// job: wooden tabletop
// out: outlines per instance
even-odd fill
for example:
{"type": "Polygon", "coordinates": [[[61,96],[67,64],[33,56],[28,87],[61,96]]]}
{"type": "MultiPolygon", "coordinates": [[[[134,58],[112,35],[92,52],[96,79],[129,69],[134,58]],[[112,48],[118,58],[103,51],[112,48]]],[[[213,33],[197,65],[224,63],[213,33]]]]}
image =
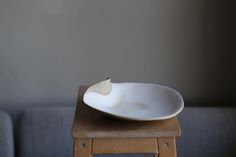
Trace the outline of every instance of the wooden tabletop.
{"type": "Polygon", "coordinates": [[[171,137],[180,136],[180,129],[177,118],[175,117],[167,120],[153,121],[146,122],[134,121],[122,120],[114,118],[108,116],[103,113],[91,108],[83,103],[83,95],[87,88],[87,86],[81,86],[79,92],[76,109],[73,127],[73,138],[123,138],[146,137],[171,137]]]}

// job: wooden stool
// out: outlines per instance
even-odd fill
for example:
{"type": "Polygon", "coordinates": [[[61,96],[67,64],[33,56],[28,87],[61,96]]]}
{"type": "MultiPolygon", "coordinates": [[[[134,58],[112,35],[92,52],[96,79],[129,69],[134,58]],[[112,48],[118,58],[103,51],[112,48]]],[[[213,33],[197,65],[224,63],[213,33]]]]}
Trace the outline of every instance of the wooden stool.
{"type": "Polygon", "coordinates": [[[83,103],[83,95],[87,88],[87,86],[82,86],[80,88],[75,116],[73,127],[74,151],[74,157],[92,157],[93,154],[117,154],[122,153],[126,154],[131,153],[153,153],[157,157],[176,157],[176,148],[175,137],[180,136],[180,130],[177,118],[175,117],[167,120],[146,122],[121,120],[109,117],[89,107],[83,103]]]}

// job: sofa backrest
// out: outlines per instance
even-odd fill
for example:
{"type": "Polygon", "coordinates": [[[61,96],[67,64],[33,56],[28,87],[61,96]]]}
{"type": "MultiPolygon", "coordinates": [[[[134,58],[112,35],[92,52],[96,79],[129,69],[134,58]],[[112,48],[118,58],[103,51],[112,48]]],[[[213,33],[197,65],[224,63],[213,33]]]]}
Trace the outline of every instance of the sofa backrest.
{"type": "MultiPolygon", "coordinates": [[[[177,139],[177,149],[179,157],[213,157],[232,156],[236,156],[236,125],[235,121],[236,117],[236,108],[208,108],[186,107],[178,116],[178,117],[182,130],[182,136],[177,139]]],[[[45,107],[43,108],[34,108],[25,110],[21,115],[19,119],[19,125],[17,133],[17,154],[21,157],[72,157],[72,148],[73,144],[71,132],[75,108],[71,107],[45,107]]],[[[96,157],[110,157],[119,156],[114,155],[96,155],[96,157]]],[[[137,157],[149,157],[152,155],[135,155],[137,157]]],[[[134,155],[129,155],[127,156],[124,155],[119,157],[134,157],[134,155]]]]}
{"type": "Polygon", "coordinates": [[[13,132],[13,128],[12,121],[9,115],[6,113],[2,111],[0,111],[0,157],[14,157],[14,147],[13,132]]]}
{"type": "Polygon", "coordinates": [[[74,108],[70,107],[39,107],[27,109],[19,116],[18,121],[18,126],[16,146],[16,152],[18,157],[72,157],[72,138],[71,131],[74,114],[74,108]]]}
{"type": "Polygon", "coordinates": [[[186,107],[178,117],[182,130],[182,136],[179,138],[177,138],[177,148],[179,157],[223,157],[221,156],[227,157],[231,157],[236,156],[236,108],[204,107],[186,107]]]}

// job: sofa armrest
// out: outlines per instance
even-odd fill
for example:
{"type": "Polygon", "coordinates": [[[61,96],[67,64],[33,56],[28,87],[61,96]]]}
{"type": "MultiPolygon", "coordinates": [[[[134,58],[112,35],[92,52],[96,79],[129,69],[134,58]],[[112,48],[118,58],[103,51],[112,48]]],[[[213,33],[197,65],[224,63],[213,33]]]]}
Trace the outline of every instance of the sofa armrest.
{"type": "Polygon", "coordinates": [[[0,157],[14,157],[14,149],[13,132],[13,128],[12,121],[9,115],[6,113],[2,111],[0,111],[0,157]]]}

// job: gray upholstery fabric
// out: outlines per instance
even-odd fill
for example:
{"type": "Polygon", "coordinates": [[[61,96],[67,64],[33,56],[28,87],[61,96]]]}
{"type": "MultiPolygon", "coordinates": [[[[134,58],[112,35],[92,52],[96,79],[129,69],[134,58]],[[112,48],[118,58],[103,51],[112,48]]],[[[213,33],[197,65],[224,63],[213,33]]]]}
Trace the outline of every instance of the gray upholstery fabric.
{"type": "Polygon", "coordinates": [[[13,133],[13,128],[12,121],[10,117],[7,113],[0,111],[0,157],[13,157],[14,155],[14,150],[13,133]]]}
{"type": "MultiPolygon", "coordinates": [[[[177,149],[179,157],[209,157],[236,156],[236,125],[235,121],[236,117],[236,108],[207,108],[185,107],[185,108],[178,117],[182,130],[182,136],[177,139],[177,149]]],[[[72,156],[72,143],[71,128],[74,115],[74,108],[70,107],[45,107],[43,108],[37,108],[29,109],[22,113],[19,120],[19,125],[17,148],[19,157],[68,157],[72,156]]],[[[93,155],[96,157],[150,157],[153,155],[147,154],[145,155],[93,155]]]]}
{"type": "Polygon", "coordinates": [[[70,107],[43,107],[41,108],[33,108],[25,110],[19,117],[18,126],[19,129],[17,133],[17,155],[20,157],[72,157],[72,138],[71,131],[74,114],[74,108],[70,107]]]}
{"type": "Polygon", "coordinates": [[[236,108],[203,108],[205,107],[200,108],[196,107],[188,108],[186,107],[183,111],[178,117],[182,128],[182,137],[177,139],[177,148],[179,157],[223,157],[221,156],[227,157],[231,157],[236,156],[236,108]]]}

